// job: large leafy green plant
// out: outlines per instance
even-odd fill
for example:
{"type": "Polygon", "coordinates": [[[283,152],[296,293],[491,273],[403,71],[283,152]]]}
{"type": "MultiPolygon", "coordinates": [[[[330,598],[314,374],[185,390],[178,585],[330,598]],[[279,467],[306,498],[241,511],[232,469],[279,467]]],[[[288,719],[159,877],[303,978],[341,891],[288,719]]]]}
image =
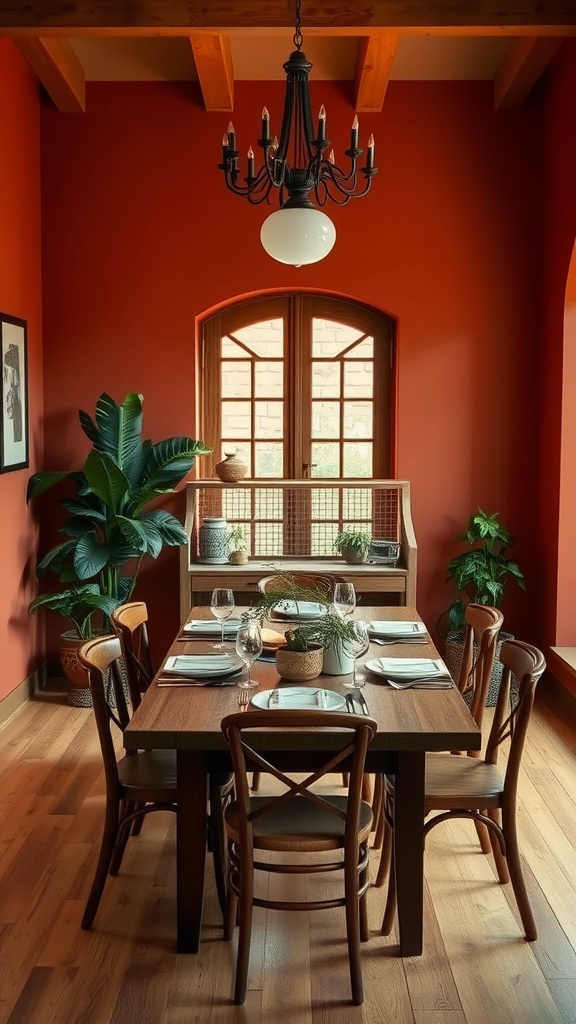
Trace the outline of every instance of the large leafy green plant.
{"type": "Polygon", "coordinates": [[[449,632],[462,630],[464,626],[465,609],[468,602],[497,607],[501,605],[509,578],[515,579],[521,589],[526,589],[523,574],[517,562],[508,555],[508,549],[514,545],[514,537],[499,521],[499,513],[489,515],[479,508],[477,513],[470,516],[466,533],[456,538],[467,543],[469,548],[449,561],[446,580],[453,581],[458,591],[465,593],[465,598],[457,597],[440,618],[438,628],[440,634],[444,636],[449,632]]]}
{"type": "Polygon", "coordinates": [[[33,475],[28,482],[27,501],[34,500],[63,481],[68,481],[77,491],[73,497],[59,497],[58,502],[69,515],[59,531],[68,538],[44,555],[37,568],[39,577],[53,571],[62,583],[71,585],[57,594],[42,594],[31,603],[31,610],[43,606],[52,608],[70,620],[80,636],[89,635],[92,612],[97,610],[108,616],[113,608],[131,598],[142,560],[146,555],[156,559],[165,545],[178,546],[187,542],[187,535],[181,523],[167,511],[149,506],[167,493],[188,474],[197,455],[212,451],[201,442],[186,436],[178,436],[156,443],[142,439],[142,395],[129,392],[120,406],[104,392],[97,401],[94,420],[84,410],[79,413],[80,426],[92,445],[82,470],[70,472],[41,472],[33,475]],[[85,587],[86,581],[93,581],[90,590],[85,587]]]}

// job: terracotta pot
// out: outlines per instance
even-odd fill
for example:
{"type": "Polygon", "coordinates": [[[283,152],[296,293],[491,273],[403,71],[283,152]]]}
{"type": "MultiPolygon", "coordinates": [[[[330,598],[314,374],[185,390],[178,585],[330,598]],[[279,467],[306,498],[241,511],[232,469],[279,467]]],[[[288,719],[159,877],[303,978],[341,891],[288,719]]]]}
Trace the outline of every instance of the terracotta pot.
{"type": "Polygon", "coordinates": [[[323,649],[319,646],[305,651],[295,651],[284,648],[278,649],[276,653],[276,665],[279,675],[284,679],[299,682],[305,682],[319,676],[322,672],[323,656],[323,649]]]}

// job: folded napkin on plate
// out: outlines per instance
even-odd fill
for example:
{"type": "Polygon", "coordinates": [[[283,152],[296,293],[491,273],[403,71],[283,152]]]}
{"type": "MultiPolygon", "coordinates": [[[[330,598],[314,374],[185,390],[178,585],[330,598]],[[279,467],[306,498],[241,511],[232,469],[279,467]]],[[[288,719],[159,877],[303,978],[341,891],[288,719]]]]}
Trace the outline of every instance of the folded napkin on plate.
{"type": "Polygon", "coordinates": [[[385,620],[387,621],[373,621],[368,623],[369,634],[372,636],[386,638],[420,636],[427,632],[424,622],[418,621],[401,620],[403,621],[385,620]]]}
{"type": "Polygon", "coordinates": [[[230,655],[180,655],[167,658],[162,670],[163,673],[194,676],[208,674],[215,675],[227,673],[235,667],[230,655]]]}
{"type": "MultiPolygon", "coordinates": [[[[207,619],[205,620],[192,620],[186,623],[182,628],[183,634],[198,635],[221,635],[220,622],[207,619]]],[[[224,634],[236,634],[240,625],[240,619],[230,619],[223,622],[224,634]]]]}
{"type": "Polygon", "coordinates": [[[299,690],[292,688],[288,691],[283,691],[280,687],[271,692],[268,704],[269,708],[300,708],[305,709],[309,707],[313,707],[326,708],[326,693],[324,689],[312,690],[305,688],[299,690]]]}
{"type": "Polygon", "coordinates": [[[380,668],[384,673],[397,678],[416,678],[423,676],[448,675],[447,670],[441,659],[420,658],[416,659],[394,658],[382,657],[378,659],[378,664],[380,668]]]}

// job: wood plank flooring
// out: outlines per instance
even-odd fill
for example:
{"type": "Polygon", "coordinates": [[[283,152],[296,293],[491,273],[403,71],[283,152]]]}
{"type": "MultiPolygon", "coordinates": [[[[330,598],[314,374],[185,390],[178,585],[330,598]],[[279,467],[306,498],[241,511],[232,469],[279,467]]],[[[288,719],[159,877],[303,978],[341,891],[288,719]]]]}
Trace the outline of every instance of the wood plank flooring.
{"type": "MultiPolygon", "coordinates": [[[[528,883],[540,935],[533,945],[523,940],[512,894],[496,882],[491,859],[480,854],[471,822],[448,823],[430,833],[426,855],[425,953],[421,958],[399,958],[395,938],[379,936],[385,890],[372,889],[369,894],[371,940],[362,947],[366,1001],[362,1007],[351,1006],[342,911],[306,915],[256,911],[248,997],[244,1009],[231,1006],[235,945],[221,940],[220,918],[209,861],[202,949],[197,957],[174,953],[174,819],[169,813],[152,815],[129,845],[120,876],[109,879],[92,933],[81,932],[80,919],[93,871],[103,812],[103,781],[92,711],[67,707],[63,694],[44,690],[14,716],[0,733],[0,1024],[277,1024],[576,1024],[576,725],[540,696],[529,734],[520,788],[519,825],[528,883]]],[[[378,854],[374,851],[371,872],[376,873],[378,854]]]]}

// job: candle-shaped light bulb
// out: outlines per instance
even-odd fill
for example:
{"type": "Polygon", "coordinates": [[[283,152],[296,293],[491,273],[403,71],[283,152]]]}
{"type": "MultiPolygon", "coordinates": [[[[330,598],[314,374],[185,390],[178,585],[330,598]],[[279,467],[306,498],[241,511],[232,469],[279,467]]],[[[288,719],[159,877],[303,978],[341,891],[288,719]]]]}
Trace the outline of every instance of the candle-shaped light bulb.
{"type": "Polygon", "coordinates": [[[272,141],[272,149],[277,150],[279,146],[279,142],[277,136],[274,136],[273,140],[272,141]]]}
{"type": "Polygon", "coordinates": [[[371,134],[368,142],[367,157],[367,169],[373,169],[374,165],[374,151],[375,147],[374,136],[375,135],[371,134]]]}
{"type": "Polygon", "coordinates": [[[356,150],[358,146],[359,126],[358,116],[356,114],[352,122],[351,134],[351,144],[350,148],[353,150],[356,150]]]}
{"type": "Polygon", "coordinates": [[[269,137],[270,117],[268,109],[264,106],[262,113],[262,139],[268,141],[269,137]]]}
{"type": "Polygon", "coordinates": [[[335,164],[335,157],[334,152],[335,151],[331,150],[329,156],[329,163],[333,165],[335,164]]]}
{"type": "Polygon", "coordinates": [[[248,162],[248,178],[250,179],[254,177],[254,153],[251,145],[248,150],[247,156],[248,162]]]}
{"type": "Polygon", "coordinates": [[[320,142],[325,141],[326,135],[326,110],[323,104],[320,108],[318,118],[318,127],[317,140],[320,142]]]}
{"type": "Polygon", "coordinates": [[[230,121],[227,129],[228,135],[228,146],[231,150],[235,150],[235,132],[234,127],[232,122],[230,121]]]}

